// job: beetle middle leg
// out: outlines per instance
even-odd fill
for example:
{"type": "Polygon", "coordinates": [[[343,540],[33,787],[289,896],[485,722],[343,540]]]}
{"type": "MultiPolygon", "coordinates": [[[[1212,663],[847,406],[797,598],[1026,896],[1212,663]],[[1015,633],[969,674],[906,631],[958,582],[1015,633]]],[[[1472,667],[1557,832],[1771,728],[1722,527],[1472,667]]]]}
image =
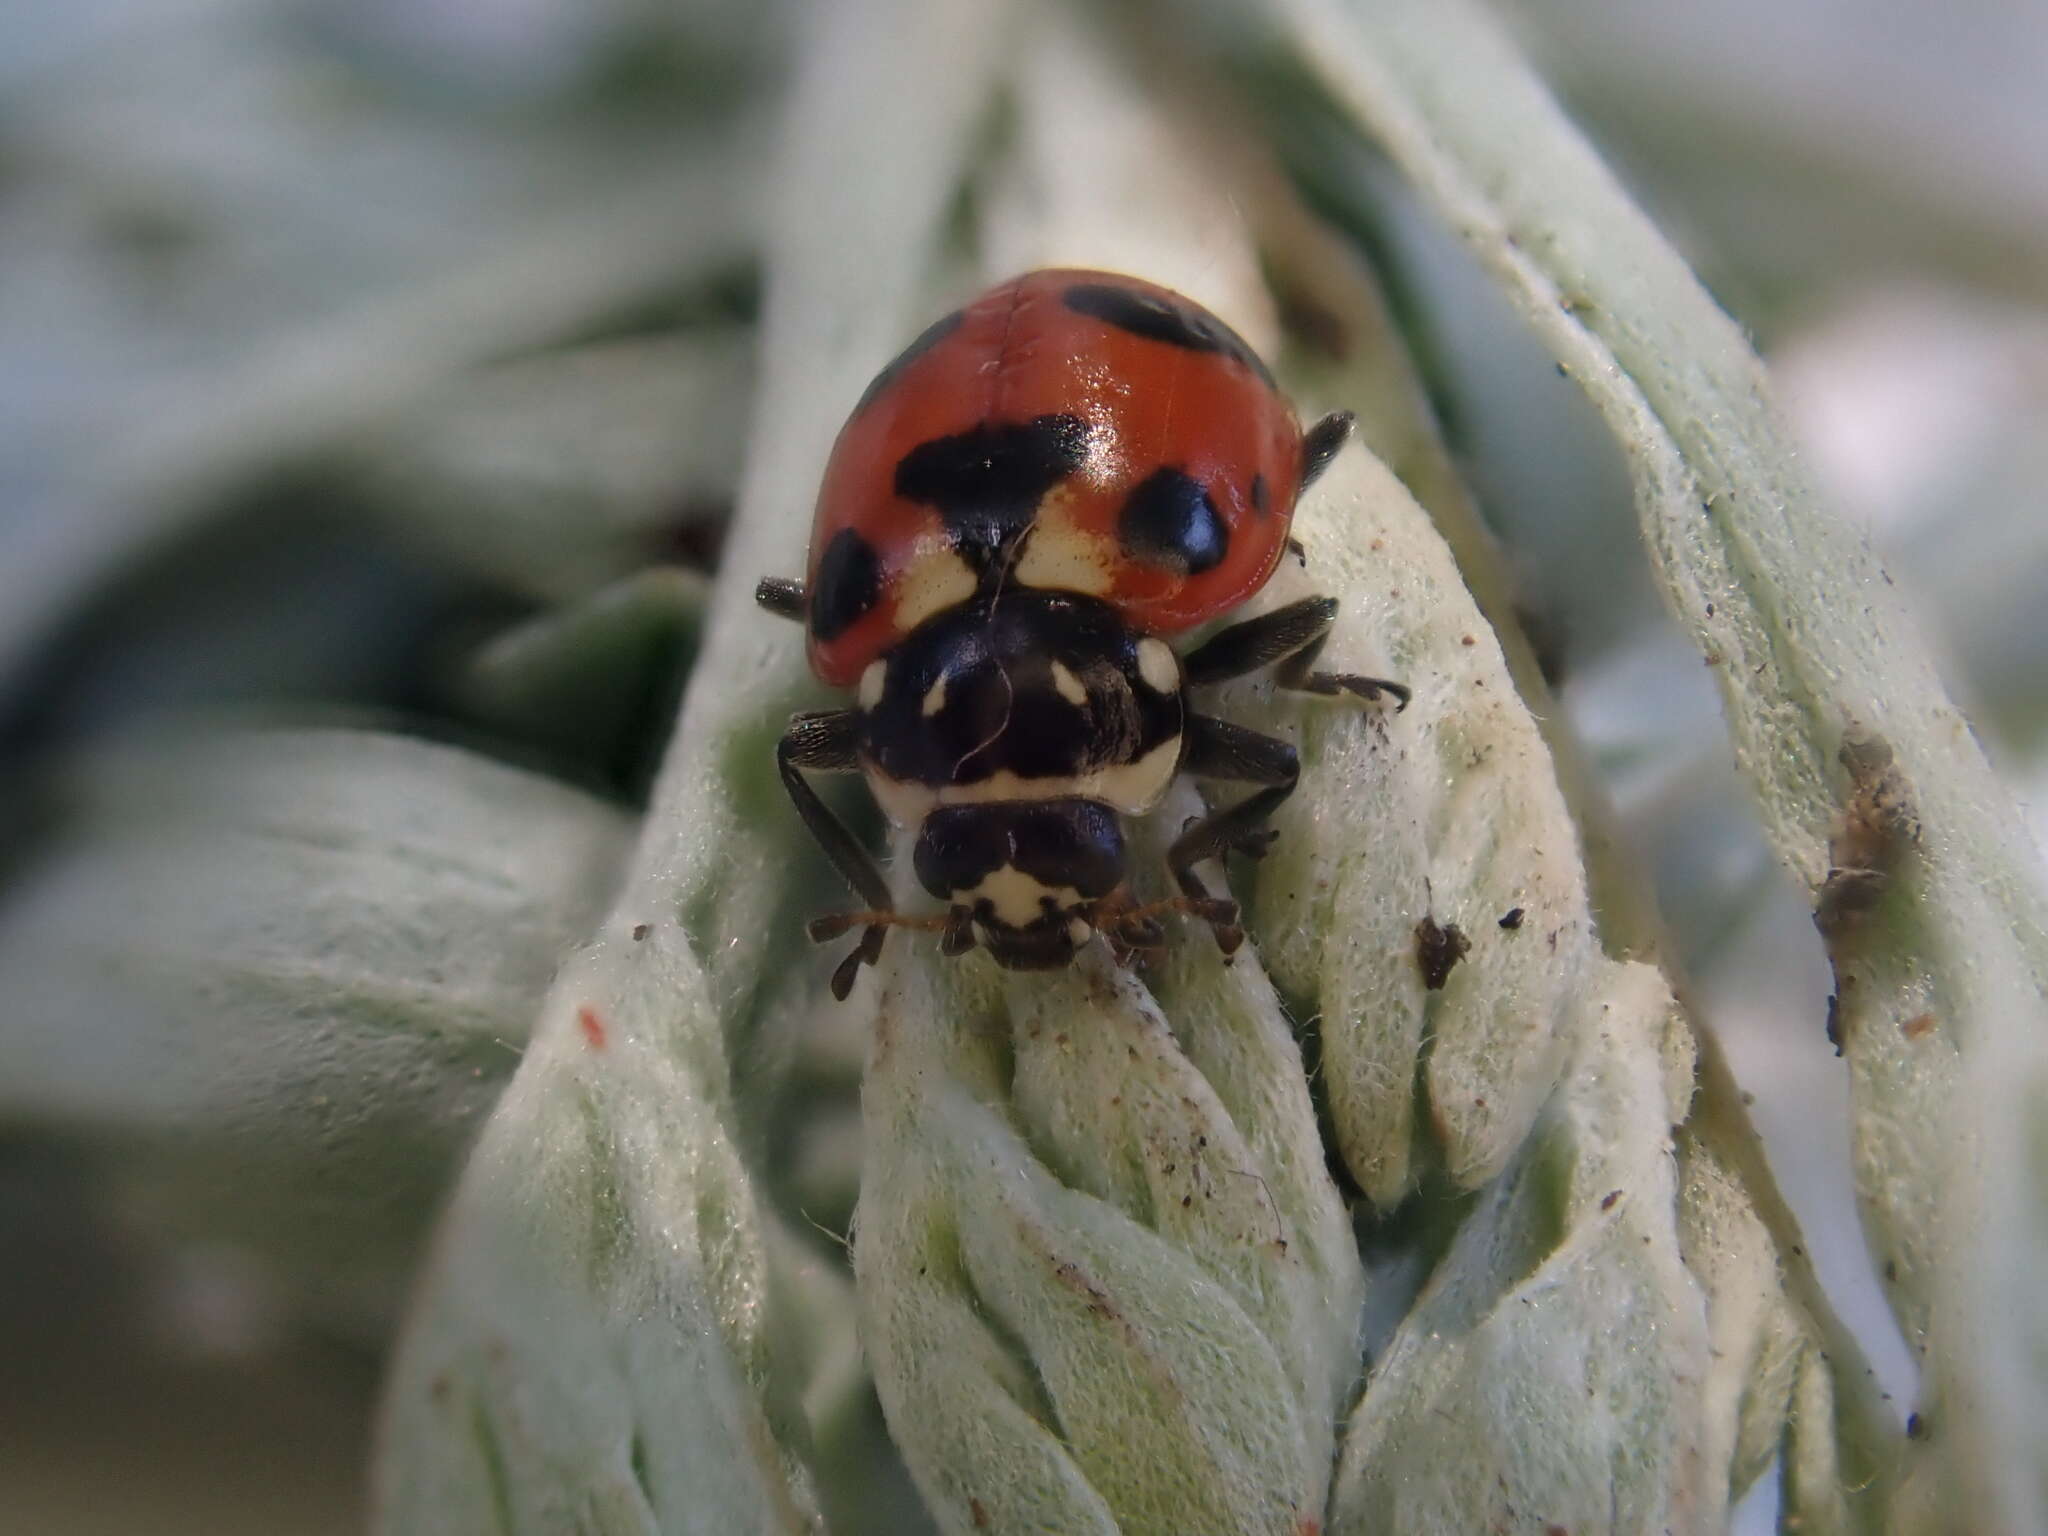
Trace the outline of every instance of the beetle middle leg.
{"type": "Polygon", "coordinates": [[[1174,842],[1168,852],[1168,865],[1189,902],[1203,904],[1220,948],[1229,956],[1241,945],[1244,936],[1235,902],[1213,898],[1193,866],[1234,850],[1256,857],[1263,856],[1278,833],[1264,824],[1274,810],[1294,792],[1299,778],[1298,754],[1292,744],[1213,717],[1191,715],[1186,718],[1183,770],[1198,777],[1264,786],[1241,802],[1193,821],[1174,842]]]}
{"type": "Polygon", "coordinates": [[[1397,682],[1354,674],[1314,671],[1313,666],[1329,636],[1338,610],[1336,598],[1312,596],[1221,630],[1182,660],[1188,686],[1207,686],[1239,677],[1276,662],[1275,679],[1284,688],[1327,696],[1347,692],[1371,702],[1391,696],[1398,710],[1405,708],[1412,696],[1410,688],[1397,682]]]}

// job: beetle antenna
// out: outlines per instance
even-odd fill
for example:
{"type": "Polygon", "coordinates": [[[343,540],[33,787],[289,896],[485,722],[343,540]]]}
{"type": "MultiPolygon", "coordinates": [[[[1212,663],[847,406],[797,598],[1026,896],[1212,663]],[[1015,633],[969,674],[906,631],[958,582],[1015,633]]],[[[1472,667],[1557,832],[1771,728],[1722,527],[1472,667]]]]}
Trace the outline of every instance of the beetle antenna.
{"type": "Polygon", "coordinates": [[[812,919],[808,926],[808,934],[813,943],[826,943],[856,928],[879,930],[895,927],[921,931],[944,931],[953,923],[951,914],[923,916],[900,913],[891,909],[854,911],[828,914],[812,919]]]}
{"type": "Polygon", "coordinates": [[[1227,925],[1235,923],[1239,915],[1239,906],[1235,901],[1223,898],[1180,896],[1126,908],[1104,910],[1102,916],[1116,925],[1131,923],[1146,923],[1157,916],[1172,913],[1184,913],[1209,923],[1227,925]]]}

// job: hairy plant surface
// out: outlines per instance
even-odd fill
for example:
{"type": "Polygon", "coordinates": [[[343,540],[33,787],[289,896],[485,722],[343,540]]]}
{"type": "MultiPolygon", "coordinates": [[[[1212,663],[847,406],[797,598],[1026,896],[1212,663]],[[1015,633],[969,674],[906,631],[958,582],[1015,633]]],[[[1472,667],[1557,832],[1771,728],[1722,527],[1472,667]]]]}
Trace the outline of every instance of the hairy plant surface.
{"type": "MultiPolygon", "coordinates": [[[[374,1339],[411,1285],[383,1392],[371,1486],[378,1531],[1714,1531],[1775,1463],[1781,1528],[1814,1531],[2029,1530],[2048,1520],[2039,1304],[2048,948],[2037,856],[1877,557],[1815,494],[1748,342],[1624,193],[1486,12],[1465,0],[1199,0],[1179,7],[845,0],[776,22],[791,59],[773,134],[737,107],[691,136],[694,161],[606,160],[503,246],[288,339],[83,481],[88,516],[39,548],[47,611],[15,610],[0,645],[21,646],[128,541],[171,540],[231,493],[342,460],[368,526],[532,616],[462,654],[434,700],[452,745],[379,722],[184,725],[55,774],[67,832],[23,861],[0,914],[0,1116],[86,1146],[173,1223],[269,1256],[304,1313],[374,1339]],[[1410,684],[1403,712],[1231,684],[1217,713],[1298,744],[1304,772],[1267,857],[1215,871],[1244,905],[1249,942],[1229,963],[1197,924],[1139,968],[1094,945],[1065,973],[1014,975],[901,931],[840,1006],[803,922],[841,901],[772,771],[787,715],[823,704],[794,629],[753,604],[757,578],[800,574],[817,477],[848,403],[926,320],[994,280],[1042,264],[1137,271],[1217,310],[1268,358],[1305,416],[1352,408],[1361,431],[1296,513],[1301,545],[1252,610],[1323,591],[1342,604],[1324,664],[1410,684]],[[1855,1186],[1872,1258],[1921,1377],[1910,1439],[1822,1287],[1596,774],[1519,621],[1511,570],[1429,409],[1431,333],[1376,275],[1414,222],[1459,245],[1519,347],[1541,346],[1625,473],[1655,590],[1710,669],[1760,833],[1805,896],[1835,981],[1826,1021],[1848,1064],[1855,1186]],[[713,574],[639,568],[680,534],[674,488],[733,505],[713,574]],[[726,303],[736,260],[759,282],[726,303]]],[[[1134,841],[1141,881],[1203,799],[1184,783],[1134,841]]],[[[885,850],[904,906],[921,905],[903,838],[885,850]]]]}

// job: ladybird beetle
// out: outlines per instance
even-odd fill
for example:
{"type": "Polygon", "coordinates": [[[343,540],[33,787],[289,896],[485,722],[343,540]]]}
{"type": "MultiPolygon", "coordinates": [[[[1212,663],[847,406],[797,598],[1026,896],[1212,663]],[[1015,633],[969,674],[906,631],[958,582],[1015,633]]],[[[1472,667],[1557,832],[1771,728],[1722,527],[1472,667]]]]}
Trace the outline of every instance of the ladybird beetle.
{"type": "Polygon", "coordinates": [[[1332,414],[1304,432],[1262,361],[1230,327],[1185,297],[1136,278],[1085,270],[1043,270],[1008,281],[931,325],[870,383],[836,441],[819,492],[805,581],[765,578],[755,594],[765,609],[805,623],[811,668],[824,683],[856,691],[854,708],[796,714],[778,745],[779,775],[803,820],[866,909],[815,920],[814,940],[864,930],[831,982],[842,1000],[891,925],[938,930],[948,955],[981,946],[1008,969],[1057,969],[1100,931],[1124,954],[1164,942],[1156,915],[1183,910],[1209,922],[1226,955],[1242,942],[1235,903],[1211,896],[1193,866],[1233,849],[1258,856],[1276,834],[1262,824],[1297,784],[1293,746],[1190,709],[1185,694],[1274,664],[1282,687],[1407,704],[1408,689],[1385,680],[1311,670],[1336,616],[1336,600],[1314,596],[1224,629],[1183,657],[1165,639],[1225,614],[1261,589],[1289,548],[1292,507],[1349,436],[1351,415],[1332,414]],[[1180,772],[1258,786],[1246,799],[1189,824],[1167,856],[1181,896],[1140,905],[1126,885],[1123,818],[1151,811],[1180,772]],[[860,771],[892,823],[917,829],[914,871],[947,911],[931,918],[896,913],[878,864],[809,786],[805,771],[860,771]]]}

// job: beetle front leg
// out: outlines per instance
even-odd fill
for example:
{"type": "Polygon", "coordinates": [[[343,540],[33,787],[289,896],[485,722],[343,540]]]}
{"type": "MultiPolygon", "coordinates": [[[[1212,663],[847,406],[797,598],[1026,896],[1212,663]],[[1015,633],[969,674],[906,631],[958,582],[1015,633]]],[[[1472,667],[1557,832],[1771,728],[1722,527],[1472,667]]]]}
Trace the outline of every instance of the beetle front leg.
{"type": "MultiPolygon", "coordinates": [[[[820,798],[803,776],[803,770],[842,772],[857,770],[860,716],[852,709],[795,714],[777,746],[777,764],[781,779],[802,820],[837,871],[871,912],[879,914],[893,911],[888,885],[873,857],[820,798]]],[[[833,973],[831,985],[834,997],[842,1001],[848,996],[860,966],[877,962],[887,926],[876,922],[865,926],[861,939],[833,973]]]]}

